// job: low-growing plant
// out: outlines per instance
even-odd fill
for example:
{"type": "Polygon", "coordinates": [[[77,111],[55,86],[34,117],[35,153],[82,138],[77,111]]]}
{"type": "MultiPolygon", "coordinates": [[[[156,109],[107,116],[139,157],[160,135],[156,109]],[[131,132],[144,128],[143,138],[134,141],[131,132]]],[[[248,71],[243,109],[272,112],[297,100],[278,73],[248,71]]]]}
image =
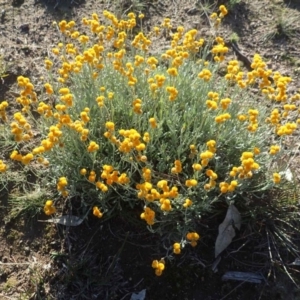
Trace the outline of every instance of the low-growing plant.
{"type": "Polygon", "coordinates": [[[299,18],[299,14],[294,12],[294,10],[290,10],[287,8],[274,8],[274,14],[273,12],[274,18],[274,25],[269,27],[271,28],[267,30],[267,32],[264,37],[265,40],[283,38],[291,39],[294,38],[299,38],[300,34],[300,28],[297,21],[299,18]]]}
{"type": "MultiPolygon", "coordinates": [[[[199,220],[218,207],[233,203],[242,210],[251,210],[252,195],[266,192],[281,184],[286,167],[274,167],[274,161],[286,154],[282,142],[294,133],[298,126],[298,104],[300,94],[287,94],[287,86],[292,79],[270,69],[257,53],[253,59],[251,72],[243,72],[237,60],[229,60],[225,57],[229,50],[223,38],[219,36],[213,37],[212,42],[201,39],[195,29],[187,30],[181,26],[174,29],[170,19],[166,19],[149,33],[132,34],[138,20],[134,13],[129,13],[126,19],[120,20],[110,12],[104,10],[102,21],[95,12],[90,19],[84,18],[82,22],[86,35],[76,29],[76,22],[63,20],[57,26],[61,33],[61,41],[52,51],[53,57],[44,61],[50,80],[44,83],[45,92],[37,97],[30,79],[22,76],[18,77],[20,96],[16,100],[20,108],[11,121],[6,119],[7,102],[2,102],[0,111],[4,123],[10,126],[15,142],[15,149],[9,156],[16,164],[28,166],[34,163],[44,168],[40,176],[44,176],[48,186],[57,187],[51,200],[45,199],[44,211],[48,215],[54,214],[63,207],[71,207],[75,198],[77,211],[83,216],[89,211],[96,217],[106,219],[125,212],[134,218],[137,214],[151,232],[159,233],[167,250],[164,257],[153,261],[152,266],[158,276],[162,274],[167,259],[184,251],[185,247],[195,247],[201,237],[201,232],[197,232],[199,220]],[[151,55],[156,40],[162,38],[162,32],[171,38],[169,49],[157,55],[151,55]],[[226,63],[227,71],[223,78],[218,75],[219,65],[226,63]],[[39,143],[31,147],[35,131],[41,136],[39,143]]],[[[211,15],[212,24],[217,28],[228,11],[222,4],[219,12],[211,15]]],[[[2,162],[4,173],[8,162],[2,162]]]]}

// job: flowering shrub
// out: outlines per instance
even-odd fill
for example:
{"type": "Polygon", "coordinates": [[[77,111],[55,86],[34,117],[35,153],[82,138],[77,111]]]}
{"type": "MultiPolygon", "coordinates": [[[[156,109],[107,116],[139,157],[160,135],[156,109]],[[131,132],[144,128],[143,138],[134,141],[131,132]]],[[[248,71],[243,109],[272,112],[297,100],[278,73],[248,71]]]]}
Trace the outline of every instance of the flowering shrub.
{"type": "MultiPolygon", "coordinates": [[[[138,21],[134,13],[129,13],[125,20],[119,20],[110,12],[104,10],[102,22],[95,12],[90,19],[84,18],[82,22],[88,35],[77,31],[75,21],[61,21],[58,25],[61,35],[61,42],[52,51],[53,57],[45,59],[45,67],[48,71],[49,81],[44,84],[44,93],[38,97],[29,78],[18,76],[20,95],[16,100],[20,108],[11,119],[6,115],[7,101],[0,102],[0,115],[3,122],[8,125],[15,142],[15,148],[10,155],[11,160],[23,165],[38,164],[46,168],[49,178],[55,178],[57,192],[53,197],[70,199],[80,194],[82,210],[87,209],[97,218],[109,216],[116,210],[137,207],[140,212],[140,218],[151,231],[158,232],[169,245],[172,255],[179,255],[188,245],[195,247],[200,239],[201,232],[197,232],[196,220],[204,214],[208,213],[215,203],[223,201],[239,201],[240,196],[256,191],[270,189],[281,182],[280,169],[271,170],[272,161],[283,155],[282,144],[286,136],[295,133],[299,121],[297,104],[300,94],[289,95],[286,90],[291,78],[268,69],[266,64],[258,54],[254,56],[251,72],[243,72],[237,60],[226,60],[228,49],[222,37],[216,36],[212,44],[201,39],[195,29],[187,31],[180,25],[173,34],[171,19],[166,19],[149,33],[133,33],[138,21]],[[162,38],[163,32],[171,36],[170,49],[153,55],[152,48],[156,40],[162,38]],[[224,77],[218,75],[219,64],[226,61],[228,71],[224,77]],[[36,130],[42,138],[33,146],[36,130]],[[259,87],[259,93],[251,91],[254,85],[259,87]],[[200,52],[201,59],[196,58],[200,52]]],[[[45,214],[50,215],[57,212],[58,201],[46,200],[44,208],[45,214]]],[[[165,257],[152,263],[156,275],[161,275],[165,267],[165,257]]],[[[211,17],[216,28],[228,11],[221,5],[219,15],[215,13],[211,17]]],[[[8,162],[0,161],[0,172],[6,172],[8,162]]]]}

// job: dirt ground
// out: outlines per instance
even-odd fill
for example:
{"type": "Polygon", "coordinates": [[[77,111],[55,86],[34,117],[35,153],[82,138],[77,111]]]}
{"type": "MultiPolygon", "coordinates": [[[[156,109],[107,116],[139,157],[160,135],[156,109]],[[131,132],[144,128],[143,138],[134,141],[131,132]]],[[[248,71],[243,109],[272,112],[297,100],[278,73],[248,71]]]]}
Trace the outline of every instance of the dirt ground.
{"type": "MultiPolygon", "coordinates": [[[[154,277],[153,270],[148,267],[151,263],[151,254],[159,253],[159,247],[154,236],[150,238],[148,233],[139,231],[136,224],[128,224],[122,217],[111,223],[103,224],[96,220],[91,220],[74,229],[68,229],[45,223],[22,219],[12,220],[9,215],[8,195],[2,190],[0,202],[0,299],[130,299],[133,292],[146,291],[146,299],[212,299],[284,299],[300,299],[300,293],[286,276],[280,273],[274,281],[274,276],[270,277],[272,283],[266,281],[260,284],[241,282],[222,282],[221,277],[224,272],[230,270],[254,271],[268,274],[268,267],[263,262],[260,256],[267,255],[267,245],[262,245],[254,238],[236,255],[230,254],[243,245],[244,240],[237,241],[228,251],[227,259],[223,259],[216,274],[212,272],[213,252],[208,249],[213,243],[217,228],[216,224],[206,231],[206,237],[198,249],[188,255],[187,265],[178,263],[163,279],[154,277]],[[142,246],[134,244],[137,239],[144,241],[142,246]],[[254,253],[250,262],[247,253],[254,253]]],[[[71,4],[66,0],[50,1],[38,0],[0,0],[0,55],[4,58],[5,76],[0,81],[0,101],[5,100],[12,103],[17,94],[16,79],[18,75],[28,76],[35,85],[38,93],[42,90],[43,83],[40,79],[44,74],[44,58],[50,56],[51,49],[60,41],[60,36],[52,22],[64,19],[73,20],[79,25],[82,18],[90,16],[94,12],[100,13],[105,9],[113,11],[119,16],[125,11],[129,12],[133,8],[137,9],[137,0],[104,1],[97,0],[75,1],[71,4]]],[[[225,1],[225,4],[231,3],[229,14],[224,20],[221,31],[227,41],[236,40],[241,53],[251,60],[254,54],[258,53],[265,59],[269,67],[293,78],[291,89],[299,88],[300,70],[300,1],[266,0],[246,0],[244,1],[225,1]]],[[[146,5],[140,8],[145,13],[144,28],[149,29],[158,24],[166,17],[171,18],[174,28],[183,24],[187,29],[196,28],[204,38],[210,35],[211,29],[206,12],[211,3],[213,8],[214,1],[151,0],[143,1],[146,5]]],[[[152,49],[163,46],[159,41],[152,49]]],[[[245,229],[244,236],[251,233],[245,229]]],[[[231,57],[236,54],[231,50],[231,57]]]]}

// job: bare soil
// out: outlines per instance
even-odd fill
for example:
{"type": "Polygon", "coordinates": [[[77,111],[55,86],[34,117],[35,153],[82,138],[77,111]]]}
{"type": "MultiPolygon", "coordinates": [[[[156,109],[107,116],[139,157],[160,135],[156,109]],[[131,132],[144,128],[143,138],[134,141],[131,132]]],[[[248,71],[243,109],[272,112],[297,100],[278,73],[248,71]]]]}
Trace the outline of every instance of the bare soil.
{"type": "MultiPolygon", "coordinates": [[[[125,216],[120,216],[113,221],[104,223],[98,220],[92,219],[75,228],[65,228],[52,224],[37,222],[37,219],[11,218],[7,192],[2,191],[0,201],[0,299],[130,299],[132,293],[146,289],[146,299],[212,299],[300,299],[300,292],[284,273],[278,272],[275,279],[273,270],[278,268],[265,262],[268,255],[268,245],[262,236],[253,232],[248,228],[244,228],[235,242],[230,246],[218,267],[218,272],[214,273],[211,269],[214,260],[213,247],[218,225],[223,216],[212,221],[208,220],[201,228],[203,239],[198,248],[189,252],[184,262],[175,261],[163,277],[155,277],[150,267],[152,258],[159,255],[161,246],[155,236],[150,236],[146,229],[142,232],[138,216],[135,222],[129,224],[125,216]],[[267,280],[260,284],[244,282],[224,282],[220,279],[224,273],[230,270],[261,272],[267,280]],[[267,276],[271,269],[272,276],[267,276]]],[[[113,10],[119,17],[122,11],[131,9],[137,1],[124,0],[118,1],[101,0],[71,1],[8,0],[0,2],[0,54],[4,59],[6,68],[5,75],[0,82],[0,101],[6,100],[12,103],[17,95],[16,79],[18,75],[28,76],[35,85],[38,93],[42,90],[42,83],[40,79],[44,74],[44,60],[61,39],[57,30],[52,24],[63,19],[73,20],[79,25],[82,18],[96,12],[100,15],[104,9],[113,10]],[[114,2],[119,2],[121,6],[117,7],[114,2]]],[[[240,52],[251,60],[255,53],[259,53],[267,62],[269,67],[293,78],[291,89],[297,89],[300,76],[300,1],[264,0],[225,1],[238,4],[231,7],[223,23],[221,31],[226,40],[236,40],[239,47],[240,52]]],[[[211,29],[207,16],[202,9],[214,1],[194,1],[173,0],[155,1],[143,1],[145,5],[143,10],[146,15],[143,26],[146,30],[159,23],[165,17],[171,17],[174,28],[183,24],[187,29],[196,28],[204,38],[210,35],[211,29]]],[[[159,40],[154,48],[165,47],[159,40]]],[[[7,155],[0,150],[0,158],[7,155]]],[[[235,53],[231,51],[230,55],[234,57],[235,53]]]]}

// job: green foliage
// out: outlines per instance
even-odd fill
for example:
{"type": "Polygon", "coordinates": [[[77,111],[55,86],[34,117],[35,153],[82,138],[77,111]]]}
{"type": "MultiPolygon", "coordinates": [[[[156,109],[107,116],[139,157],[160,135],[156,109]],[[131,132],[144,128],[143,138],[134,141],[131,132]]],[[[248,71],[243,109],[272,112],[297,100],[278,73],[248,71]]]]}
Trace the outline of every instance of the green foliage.
{"type": "MultiPolygon", "coordinates": [[[[287,86],[291,79],[268,69],[259,54],[253,58],[252,72],[243,73],[238,61],[232,60],[227,62],[225,76],[221,78],[218,72],[228,50],[223,39],[217,36],[207,43],[197,35],[197,31],[178,27],[176,33],[171,33],[172,26],[169,19],[165,19],[161,26],[146,34],[132,34],[137,22],[135,14],[130,12],[125,20],[119,20],[111,13],[104,11],[104,20],[100,24],[98,14],[93,14],[91,19],[83,19],[83,24],[92,31],[87,36],[76,30],[74,21],[61,21],[58,25],[63,42],[53,49],[53,61],[46,59],[45,63],[49,74],[49,81],[44,84],[48,102],[39,101],[30,80],[21,76],[17,79],[22,95],[17,99],[21,107],[10,124],[12,134],[15,140],[15,150],[10,154],[11,159],[26,166],[36,163],[44,173],[37,172],[40,182],[53,189],[54,206],[59,207],[60,202],[72,210],[77,202],[76,212],[84,216],[91,210],[96,218],[109,218],[117,214],[126,214],[135,220],[138,214],[150,231],[159,233],[167,248],[166,259],[175,254],[179,254],[184,247],[196,246],[200,236],[196,231],[199,219],[232,202],[255,216],[255,211],[243,201],[270,192],[281,180],[280,171],[285,171],[287,162],[275,169],[273,162],[285,154],[281,147],[286,136],[293,134],[297,127],[297,109],[294,103],[300,99],[300,94],[287,95],[287,86]],[[151,42],[166,35],[171,41],[170,49],[158,54],[150,54],[151,42]],[[40,134],[40,145],[31,143],[33,136],[32,127],[40,134]]],[[[16,197],[11,201],[19,209],[38,213],[44,193],[38,190],[30,197],[16,197]]],[[[161,275],[165,262],[155,260],[152,265],[157,275],[161,275]]],[[[226,7],[220,6],[221,14],[212,16],[217,27],[220,21],[227,13],[226,7]]],[[[52,201],[46,203],[44,210],[47,215],[56,212],[52,201]]]]}

